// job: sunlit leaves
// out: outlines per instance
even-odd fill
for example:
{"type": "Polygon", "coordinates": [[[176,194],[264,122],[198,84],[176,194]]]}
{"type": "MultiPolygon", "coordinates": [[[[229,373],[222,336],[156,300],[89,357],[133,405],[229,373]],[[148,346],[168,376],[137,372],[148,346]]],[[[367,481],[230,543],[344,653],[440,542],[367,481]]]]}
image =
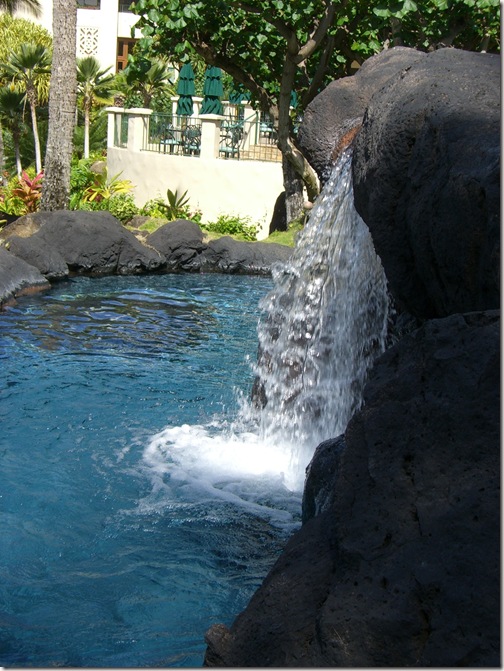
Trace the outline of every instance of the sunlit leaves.
{"type": "MultiPolygon", "coordinates": [[[[139,16],[137,27],[142,30],[144,38],[139,43],[141,48],[149,46],[158,54],[171,55],[178,63],[188,59],[196,52],[231,63],[260,85],[271,96],[278,90],[286,55],[286,33],[292,29],[299,44],[304,44],[327,9],[328,0],[248,0],[242,3],[238,0],[135,0],[134,10],[139,16]],[[280,20],[286,28],[282,35],[278,28],[280,20]]],[[[499,0],[353,0],[349,2],[334,2],[336,9],[334,21],[328,33],[335,38],[336,48],[329,62],[323,82],[351,73],[351,63],[362,61],[390,44],[401,44],[425,50],[446,43],[460,48],[498,50],[500,35],[499,0]]],[[[314,55],[304,63],[296,75],[295,88],[300,97],[308,88],[325,45],[325,40],[314,55]]]]}

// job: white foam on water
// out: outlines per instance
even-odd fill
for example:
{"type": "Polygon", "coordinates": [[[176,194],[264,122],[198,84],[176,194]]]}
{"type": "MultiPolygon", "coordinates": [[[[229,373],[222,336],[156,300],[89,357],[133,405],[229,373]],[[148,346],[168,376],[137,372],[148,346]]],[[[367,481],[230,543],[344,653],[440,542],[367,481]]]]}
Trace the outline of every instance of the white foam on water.
{"type": "Polygon", "coordinates": [[[292,470],[290,449],[261,441],[258,433],[230,426],[227,422],[215,420],[207,425],[185,425],[168,427],[151,438],[143,453],[143,463],[148,472],[152,487],[151,494],[141,501],[140,507],[145,512],[156,508],[160,510],[167,506],[196,503],[200,505],[209,504],[209,510],[215,502],[226,503],[268,520],[276,526],[283,527],[298,526],[303,480],[292,470]]]}

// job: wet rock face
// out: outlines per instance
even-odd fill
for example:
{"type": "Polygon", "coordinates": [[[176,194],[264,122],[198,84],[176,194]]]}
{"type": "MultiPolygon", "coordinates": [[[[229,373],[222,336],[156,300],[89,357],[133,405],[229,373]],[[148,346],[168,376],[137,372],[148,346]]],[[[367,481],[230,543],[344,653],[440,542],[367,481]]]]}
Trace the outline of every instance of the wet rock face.
{"type": "Polygon", "coordinates": [[[391,78],[371,100],[367,108],[362,127],[355,140],[353,163],[354,190],[356,208],[370,229],[376,250],[382,260],[392,293],[399,307],[421,319],[445,316],[453,313],[500,308],[500,56],[468,52],[452,49],[441,49],[413,62],[407,69],[391,78]]]}
{"type": "Polygon", "coordinates": [[[310,467],[315,478],[306,492],[305,525],[293,537],[250,604],[229,629],[218,627],[209,631],[206,664],[224,666],[315,666],[319,667],[498,666],[500,650],[499,465],[499,313],[485,311],[430,321],[382,355],[371,374],[362,410],[355,414],[331,459],[328,449],[319,449],[319,463],[310,467]],[[325,485],[318,490],[318,509],[314,496],[317,476],[325,485]]]}

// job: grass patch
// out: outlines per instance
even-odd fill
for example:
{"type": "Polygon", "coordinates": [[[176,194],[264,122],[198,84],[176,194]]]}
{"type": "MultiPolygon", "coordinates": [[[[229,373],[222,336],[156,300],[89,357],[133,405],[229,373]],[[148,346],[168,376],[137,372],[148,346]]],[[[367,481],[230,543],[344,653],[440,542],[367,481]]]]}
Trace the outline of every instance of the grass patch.
{"type": "Polygon", "coordinates": [[[294,223],[288,227],[288,231],[275,231],[262,242],[271,242],[289,246],[294,247],[297,235],[301,231],[303,227],[300,223],[294,223]]]}
{"type": "MultiPolygon", "coordinates": [[[[292,247],[294,247],[297,234],[303,228],[301,224],[296,223],[289,226],[288,231],[276,231],[261,242],[276,243],[292,247]]],[[[238,241],[250,241],[249,237],[241,232],[234,233],[224,232],[218,232],[214,230],[209,230],[202,226],[201,227],[204,237],[204,241],[206,242],[220,238],[226,235],[238,241]]],[[[133,231],[141,231],[149,234],[154,232],[159,228],[167,223],[169,223],[167,219],[153,217],[137,228],[126,225],[127,229],[133,231]]]]}

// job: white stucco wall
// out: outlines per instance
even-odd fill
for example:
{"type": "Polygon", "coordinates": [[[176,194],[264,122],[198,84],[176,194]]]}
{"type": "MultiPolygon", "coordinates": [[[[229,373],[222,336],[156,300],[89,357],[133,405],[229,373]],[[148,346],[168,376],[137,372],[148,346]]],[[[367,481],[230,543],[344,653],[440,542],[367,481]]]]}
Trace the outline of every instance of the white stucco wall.
{"type": "MultiPolygon", "coordinates": [[[[99,10],[79,8],[77,12],[77,28],[96,28],[98,32],[98,46],[95,55],[103,68],[110,67],[112,72],[116,71],[117,37],[131,38],[131,28],[139,18],[134,13],[118,12],[118,0],[101,0],[99,10]]],[[[39,23],[52,34],[52,0],[41,0],[42,14],[37,19],[25,11],[20,10],[15,15],[39,23]]],[[[138,30],[134,37],[141,37],[138,30]]]]}
{"type": "Polygon", "coordinates": [[[275,203],[278,196],[283,190],[282,168],[280,163],[246,160],[206,159],[197,157],[174,156],[144,151],[134,151],[110,146],[107,151],[107,164],[109,177],[121,172],[121,178],[130,180],[135,186],[133,194],[136,204],[140,206],[150,199],[160,196],[166,199],[166,192],[168,188],[181,194],[187,190],[191,207],[198,207],[202,212],[204,222],[214,219],[220,214],[238,214],[242,216],[250,216],[253,222],[261,227],[260,239],[267,237],[275,203]]]}

